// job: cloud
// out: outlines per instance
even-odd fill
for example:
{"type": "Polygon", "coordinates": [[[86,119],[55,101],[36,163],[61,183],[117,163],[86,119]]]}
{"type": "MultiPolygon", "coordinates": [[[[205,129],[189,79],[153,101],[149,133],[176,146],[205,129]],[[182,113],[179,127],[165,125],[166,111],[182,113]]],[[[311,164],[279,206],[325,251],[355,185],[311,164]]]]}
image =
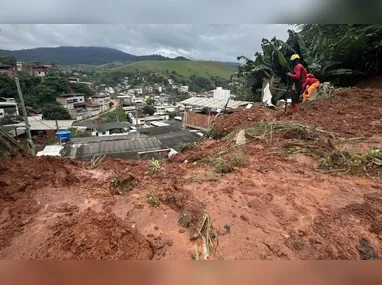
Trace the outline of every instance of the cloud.
{"type": "Polygon", "coordinates": [[[29,25],[7,24],[9,25],[0,25],[0,46],[4,49],[23,49],[39,47],[72,46],[98,46],[115,48],[125,52],[137,55],[156,54],[161,54],[165,56],[185,56],[193,59],[227,61],[236,61],[236,56],[245,55],[251,57],[255,52],[260,50],[260,43],[262,38],[271,38],[275,36],[282,39],[287,39],[287,30],[293,27],[286,25],[261,24],[255,25],[250,24],[238,25],[234,24],[220,25],[196,25],[182,24],[178,25],[160,24],[125,25],[103,24],[80,24],[76,25],[70,24],[51,24],[29,25]]]}

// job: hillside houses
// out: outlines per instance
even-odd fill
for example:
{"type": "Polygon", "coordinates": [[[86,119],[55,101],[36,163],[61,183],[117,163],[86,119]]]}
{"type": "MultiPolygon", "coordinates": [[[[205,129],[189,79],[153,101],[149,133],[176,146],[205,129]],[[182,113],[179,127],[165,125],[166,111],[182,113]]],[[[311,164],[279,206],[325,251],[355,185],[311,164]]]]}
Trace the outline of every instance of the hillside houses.
{"type": "Polygon", "coordinates": [[[70,115],[73,120],[80,120],[94,116],[98,115],[110,109],[110,99],[109,95],[103,94],[94,95],[93,97],[87,98],[82,94],[76,93],[70,93],[68,94],[61,94],[56,97],[56,102],[60,103],[65,109],[67,109],[70,115]]]}

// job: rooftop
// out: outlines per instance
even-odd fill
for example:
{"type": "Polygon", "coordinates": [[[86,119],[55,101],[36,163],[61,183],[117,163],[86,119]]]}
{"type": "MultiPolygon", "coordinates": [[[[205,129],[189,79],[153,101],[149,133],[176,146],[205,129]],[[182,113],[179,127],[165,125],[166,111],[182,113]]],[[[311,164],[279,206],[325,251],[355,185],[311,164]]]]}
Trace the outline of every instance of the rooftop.
{"type": "MultiPolygon", "coordinates": [[[[206,107],[216,109],[224,109],[225,106],[227,102],[226,100],[222,100],[210,98],[191,97],[191,98],[185,100],[180,102],[181,103],[187,105],[191,105],[201,107],[206,107]]],[[[245,101],[241,101],[229,100],[227,108],[234,109],[253,103],[251,102],[245,101]]]]}
{"type": "Polygon", "coordinates": [[[106,122],[108,123],[104,123],[97,126],[97,130],[100,132],[104,132],[109,130],[116,129],[130,128],[131,124],[127,122],[106,122]]]}
{"type": "Polygon", "coordinates": [[[84,94],[78,93],[69,93],[67,94],[60,94],[57,96],[62,97],[67,97],[80,96],[84,96],[84,94]]]}
{"type": "MultiPolygon", "coordinates": [[[[33,117],[28,117],[29,124],[32,131],[35,130],[56,130],[58,125],[58,129],[67,129],[71,127],[74,121],[75,120],[40,120],[33,117]],[[57,126],[56,124],[57,121],[57,126]]],[[[10,125],[7,126],[11,126],[19,128],[25,128],[25,123],[23,122],[19,122],[21,123],[10,125]]]]}
{"type": "Polygon", "coordinates": [[[104,141],[110,141],[127,140],[131,140],[136,139],[145,138],[148,136],[137,133],[129,133],[131,134],[121,135],[99,136],[87,137],[75,138],[71,138],[71,143],[75,144],[78,143],[92,143],[104,141]]]}
{"type": "Polygon", "coordinates": [[[138,140],[125,140],[121,139],[111,140],[80,144],[69,144],[65,145],[61,153],[62,156],[66,156],[75,159],[85,161],[91,160],[95,156],[100,156],[104,155],[108,157],[123,158],[128,158],[137,159],[141,158],[141,154],[149,152],[156,152],[163,151],[161,143],[158,139],[153,137],[151,138],[142,138],[138,140]]]}

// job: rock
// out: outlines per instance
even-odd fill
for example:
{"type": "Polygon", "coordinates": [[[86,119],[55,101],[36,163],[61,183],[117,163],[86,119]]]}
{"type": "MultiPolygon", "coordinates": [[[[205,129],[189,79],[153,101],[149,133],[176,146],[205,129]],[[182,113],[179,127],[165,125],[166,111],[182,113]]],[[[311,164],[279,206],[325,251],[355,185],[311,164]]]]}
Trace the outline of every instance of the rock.
{"type": "Polygon", "coordinates": [[[187,159],[182,163],[187,164],[188,162],[188,160],[187,159]]]}
{"type": "Polygon", "coordinates": [[[173,244],[173,240],[170,239],[166,241],[166,243],[168,246],[172,246],[173,244]]]}
{"type": "Polygon", "coordinates": [[[66,182],[75,183],[79,183],[80,181],[80,180],[76,175],[72,174],[70,175],[68,175],[66,179],[68,181],[66,182]]]}
{"type": "Polygon", "coordinates": [[[243,214],[241,214],[240,217],[242,219],[245,221],[249,221],[249,220],[248,216],[247,216],[243,214]]]}
{"type": "Polygon", "coordinates": [[[232,214],[232,217],[235,218],[238,216],[236,214],[232,214]]]}
{"type": "Polygon", "coordinates": [[[236,137],[236,144],[239,145],[245,145],[246,143],[245,131],[244,130],[240,130],[236,137]]]}
{"type": "Polygon", "coordinates": [[[178,223],[184,227],[186,228],[189,227],[190,222],[192,221],[192,217],[191,213],[185,210],[185,211],[182,212],[179,218],[178,223]]]}
{"type": "Polygon", "coordinates": [[[154,226],[155,231],[156,230],[159,230],[159,226],[154,226]]]}
{"type": "Polygon", "coordinates": [[[179,233],[184,233],[186,230],[184,228],[180,228],[182,229],[179,229],[179,233]]]}

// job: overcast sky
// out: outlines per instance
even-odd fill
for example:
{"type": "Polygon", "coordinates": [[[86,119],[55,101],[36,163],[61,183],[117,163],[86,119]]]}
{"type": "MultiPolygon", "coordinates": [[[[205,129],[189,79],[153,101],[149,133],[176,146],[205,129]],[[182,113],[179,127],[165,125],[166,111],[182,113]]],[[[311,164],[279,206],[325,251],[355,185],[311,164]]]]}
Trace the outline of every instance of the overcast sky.
{"type": "Polygon", "coordinates": [[[285,40],[287,36],[287,30],[295,28],[293,26],[272,24],[259,24],[237,25],[233,24],[221,25],[209,25],[205,24],[197,25],[166,25],[151,25],[143,24],[129,25],[99,24],[93,25],[81,24],[77,25],[55,24],[0,24],[0,49],[25,49],[39,47],[78,46],[97,46],[115,48],[136,55],[159,54],[170,57],[183,56],[193,59],[203,60],[236,61],[236,57],[242,55],[252,57],[255,52],[260,50],[261,39],[276,37],[285,40]]]}

